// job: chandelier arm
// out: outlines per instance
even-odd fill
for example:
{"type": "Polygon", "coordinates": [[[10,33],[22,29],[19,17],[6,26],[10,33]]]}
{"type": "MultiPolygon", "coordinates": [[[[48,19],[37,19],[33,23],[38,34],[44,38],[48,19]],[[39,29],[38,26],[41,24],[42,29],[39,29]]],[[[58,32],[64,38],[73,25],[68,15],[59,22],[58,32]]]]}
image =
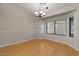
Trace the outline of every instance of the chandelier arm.
{"type": "Polygon", "coordinates": [[[40,3],[39,5],[39,9],[37,13],[35,13],[38,17],[42,17],[46,15],[46,5],[45,7],[46,3],[40,3]]]}

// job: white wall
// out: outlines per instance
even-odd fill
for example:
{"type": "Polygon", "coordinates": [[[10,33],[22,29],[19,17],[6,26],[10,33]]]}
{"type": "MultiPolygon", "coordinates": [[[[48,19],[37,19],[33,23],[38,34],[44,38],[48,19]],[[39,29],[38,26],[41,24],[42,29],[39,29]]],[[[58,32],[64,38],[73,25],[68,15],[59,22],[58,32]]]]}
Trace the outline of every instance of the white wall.
{"type": "Polygon", "coordinates": [[[51,38],[53,40],[59,41],[64,43],[64,42],[69,44],[73,46],[74,47],[76,47],[76,49],[79,49],[79,43],[78,45],[79,41],[79,19],[78,21],[79,17],[79,4],[70,6],[62,7],[64,8],[59,8],[50,12],[51,13],[46,16],[52,16],[56,14],[62,13],[66,11],[73,10],[71,9],[76,9],[76,11],[74,15],[75,19],[75,20],[74,24],[75,22],[74,28],[75,32],[74,30],[74,38],[69,37],[68,35],[66,36],[51,35],[46,35],[45,31],[46,31],[45,27],[44,24],[45,26],[44,20],[41,20],[37,18],[37,19],[26,10],[28,9],[24,9],[15,4],[0,4],[0,47],[3,46],[10,44],[11,44],[22,41],[34,38],[51,38]],[[42,26],[42,30],[41,28],[42,26]]]}
{"type": "MultiPolygon", "coordinates": [[[[79,4],[77,4],[75,5],[73,4],[72,6],[67,6],[65,7],[65,6],[63,8],[61,8],[51,11],[51,13],[49,15],[46,16],[49,17],[48,20],[50,20],[50,17],[49,16],[52,16],[60,13],[66,12],[70,10],[76,9],[76,11],[75,10],[74,17],[75,17],[75,21],[74,22],[75,25],[74,25],[74,38],[71,37],[69,37],[69,35],[68,35],[69,32],[68,31],[70,30],[68,28],[69,25],[68,25],[68,22],[69,20],[67,19],[67,36],[60,36],[60,35],[47,35],[47,34],[46,35],[44,30],[47,30],[45,28],[43,28],[43,32],[41,31],[41,27],[40,26],[41,26],[41,24],[43,24],[43,26],[45,25],[45,22],[47,18],[46,19],[42,19],[37,22],[39,23],[39,28],[38,31],[39,33],[38,33],[38,38],[49,38],[53,40],[55,40],[63,43],[69,44],[70,46],[74,47],[75,49],[79,50],[79,20],[78,20],[79,19],[79,4]],[[41,31],[41,32],[40,31],[41,31]],[[44,33],[43,33],[44,32],[44,33]]],[[[70,15],[71,15],[71,14],[70,15]]],[[[52,18],[51,18],[52,19],[52,18]]]]}
{"type": "Polygon", "coordinates": [[[0,47],[3,46],[10,44],[11,44],[22,41],[29,39],[33,39],[35,36],[36,32],[34,31],[36,31],[35,27],[36,29],[35,25],[36,25],[35,17],[32,15],[26,10],[25,10],[17,5],[18,4],[0,4],[0,47]]]}
{"type": "Polygon", "coordinates": [[[75,33],[75,40],[76,40],[75,44],[79,50],[79,7],[78,7],[74,16],[75,16],[75,22],[74,20],[75,26],[74,24],[75,29],[74,27],[75,33]]]}

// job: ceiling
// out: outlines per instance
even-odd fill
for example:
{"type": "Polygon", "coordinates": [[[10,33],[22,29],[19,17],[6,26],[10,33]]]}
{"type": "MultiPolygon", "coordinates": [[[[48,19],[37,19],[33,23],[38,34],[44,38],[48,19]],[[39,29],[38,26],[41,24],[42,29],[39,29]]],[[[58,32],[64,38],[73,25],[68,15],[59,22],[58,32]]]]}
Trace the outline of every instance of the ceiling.
{"type": "MultiPolygon", "coordinates": [[[[65,7],[70,6],[72,6],[76,4],[77,3],[47,3],[45,4],[49,7],[48,8],[46,11],[47,13],[51,13],[53,11],[51,10],[56,10],[56,9],[65,7]]],[[[19,3],[18,5],[24,8],[31,13],[34,14],[35,11],[38,11],[39,7],[39,3],[19,3]]]]}

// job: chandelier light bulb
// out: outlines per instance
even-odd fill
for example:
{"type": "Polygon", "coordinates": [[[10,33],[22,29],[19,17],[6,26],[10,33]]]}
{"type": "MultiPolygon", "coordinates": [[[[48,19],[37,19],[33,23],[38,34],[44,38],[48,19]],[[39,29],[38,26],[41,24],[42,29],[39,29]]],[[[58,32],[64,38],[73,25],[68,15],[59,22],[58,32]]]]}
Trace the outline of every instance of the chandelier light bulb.
{"type": "Polygon", "coordinates": [[[38,12],[42,14],[43,12],[44,11],[40,11],[38,12]]]}
{"type": "Polygon", "coordinates": [[[43,13],[43,15],[46,15],[46,13],[43,13]]]}
{"type": "Polygon", "coordinates": [[[36,16],[38,13],[39,12],[35,12],[36,16]]]}

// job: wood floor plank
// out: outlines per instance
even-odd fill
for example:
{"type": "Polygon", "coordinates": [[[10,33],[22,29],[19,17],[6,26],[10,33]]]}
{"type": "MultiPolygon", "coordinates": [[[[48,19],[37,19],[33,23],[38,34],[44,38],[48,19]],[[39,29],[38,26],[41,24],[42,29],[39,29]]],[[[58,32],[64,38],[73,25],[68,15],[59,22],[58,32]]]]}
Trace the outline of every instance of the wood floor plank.
{"type": "Polygon", "coordinates": [[[7,55],[12,56],[10,55],[17,56],[48,56],[46,55],[51,56],[53,56],[51,55],[56,56],[77,56],[78,55],[78,51],[77,51],[71,47],[65,44],[64,44],[57,42],[45,39],[36,39],[32,40],[20,43],[8,46],[1,48],[0,49],[0,55],[7,55]]]}

